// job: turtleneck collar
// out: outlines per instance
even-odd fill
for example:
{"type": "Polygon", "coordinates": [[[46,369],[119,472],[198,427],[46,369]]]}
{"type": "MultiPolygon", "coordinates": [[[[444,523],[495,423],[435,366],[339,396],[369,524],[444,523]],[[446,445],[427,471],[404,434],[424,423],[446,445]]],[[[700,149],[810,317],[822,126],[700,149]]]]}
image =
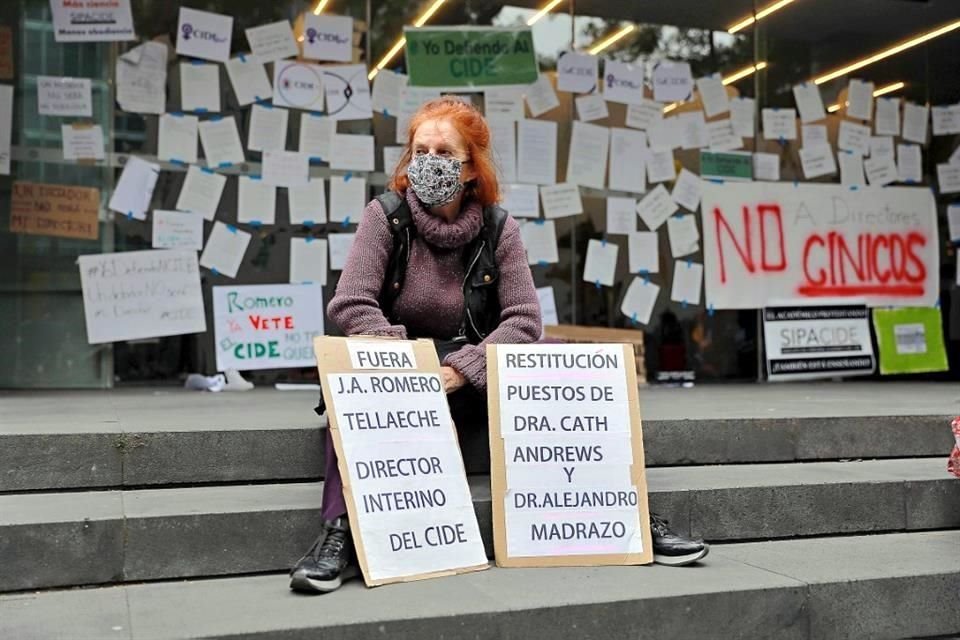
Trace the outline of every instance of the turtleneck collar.
{"type": "Polygon", "coordinates": [[[442,249],[456,249],[466,245],[476,238],[480,231],[483,222],[482,207],[474,200],[466,201],[462,204],[460,214],[451,222],[447,222],[443,217],[432,214],[416,196],[412,189],[406,189],[406,199],[411,212],[413,221],[420,236],[428,243],[442,249]]]}

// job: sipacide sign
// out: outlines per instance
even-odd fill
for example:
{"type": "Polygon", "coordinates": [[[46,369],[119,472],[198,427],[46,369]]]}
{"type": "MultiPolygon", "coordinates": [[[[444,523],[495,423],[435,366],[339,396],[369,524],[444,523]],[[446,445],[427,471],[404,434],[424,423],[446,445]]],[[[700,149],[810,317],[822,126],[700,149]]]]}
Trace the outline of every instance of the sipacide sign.
{"type": "Polygon", "coordinates": [[[856,188],[838,185],[800,185],[765,183],[733,184],[704,183],[702,201],[707,305],[718,309],[761,308],[776,300],[864,299],[868,306],[933,306],[938,296],[938,235],[935,200],[929,189],[905,187],[856,188]]]}

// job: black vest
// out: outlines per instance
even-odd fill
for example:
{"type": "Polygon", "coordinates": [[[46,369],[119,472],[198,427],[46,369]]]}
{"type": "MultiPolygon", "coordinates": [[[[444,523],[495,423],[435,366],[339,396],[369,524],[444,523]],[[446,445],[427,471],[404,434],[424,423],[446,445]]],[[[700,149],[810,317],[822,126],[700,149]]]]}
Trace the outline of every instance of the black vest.
{"type": "MultiPolygon", "coordinates": [[[[460,324],[459,336],[450,336],[455,339],[465,339],[472,344],[478,344],[499,325],[501,311],[496,285],[500,277],[495,254],[508,213],[495,204],[483,209],[483,225],[477,237],[464,248],[463,256],[465,277],[462,286],[465,312],[460,324]]],[[[403,286],[410,254],[411,244],[417,232],[408,203],[399,193],[387,191],[376,198],[383,209],[393,236],[393,248],[385,272],[385,279],[379,298],[380,308],[391,323],[400,325],[392,308],[403,286]]]]}

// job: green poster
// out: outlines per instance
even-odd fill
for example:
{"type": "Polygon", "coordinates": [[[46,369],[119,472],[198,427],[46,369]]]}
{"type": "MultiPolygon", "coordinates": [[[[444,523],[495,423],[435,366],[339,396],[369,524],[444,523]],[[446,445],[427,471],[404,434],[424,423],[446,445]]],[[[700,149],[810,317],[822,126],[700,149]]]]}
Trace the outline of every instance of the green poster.
{"type": "Polygon", "coordinates": [[[753,155],[748,152],[717,152],[701,151],[701,177],[705,179],[718,179],[736,181],[751,181],[753,177],[753,155]]]}
{"type": "Polygon", "coordinates": [[[404,32],[406,39],[406,63],[410,86],[454,89],[461,88],[530,84],[538,78],[538,67],[534,49],[531,28],[462,27],[430,28],[405,27],[404,32]]]}
{"type": "Polygon", "coordinates": [[[879,349],[880,374],[892,374],[918,373],[944,371],[948,369],[948,365],[942,328],[940,309],[931,307],[913,307],[893,309],[873,309],[873,321],[879,349]]]}

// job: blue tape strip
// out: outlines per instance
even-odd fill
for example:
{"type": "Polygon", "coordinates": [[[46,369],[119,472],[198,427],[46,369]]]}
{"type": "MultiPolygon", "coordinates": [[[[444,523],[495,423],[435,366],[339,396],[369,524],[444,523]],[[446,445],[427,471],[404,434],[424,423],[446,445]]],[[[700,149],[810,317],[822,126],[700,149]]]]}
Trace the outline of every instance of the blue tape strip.
{"type": "Polygon", "coordinates": [[[172,112],[168,114],[174,117],[180,118],[184,117],[184,113],[182,111],[178,111],[176,112],[172,112]]]}
{"type": "Polygon", "coordinates": [[[348,182],[352,177],[353,176],[352,172],[347,172],[344,177],[344,182],[348,182]]]}
{"type": "Polygon", "coordinates": [[[688,257],[687,259],[686,257],[686,264],[688,269],[691,268],[692,268],[692,258],[688,257]]]}
{"type": "Polygon", "coordinates": [[[209,118],[209,121],[211,121],[215,122],[223,120],[223,116],[221,115],[214,115],[209,118]]]}
{"type": "Polygon", "coordinates": [[[134,216],[132,211],[128,211],[126,215],[127,219],[129,220],[133,220],[134,216]]]}
{"type": "Polygon", "coordinates": [[[246,62],[246,58],[245,54],[241,53],[239,53],[238,56],[241,62],[244,63],[246,62]]]}
{"type": "Polygon", "coordinates": [[[171,158],[170,157],[169,162],[175,165],[181,166],[185,166],[187,163],[182,160],[178,158],[171,158]]]}
{"type": "Polygon", "coordinates": [[[904,182],[909,185],[914,185],[919,184],[917,181],[912,179],[909,179],[904,182]]]}
{"type": "Polygon", "coordinates": [[[311,236],[307,236],[305,239],[305,243],[308,244],[312,243],[312,242],[316,239],[311,236]]]}
{"type": "Polygon", "coordinates": [[[637,325],[637,313],[633,313],[631,317],[631,322],[633,325],[637,325]]]}
{"type": "Polygon", "coordinates": [[[220,272],[215,267],[211,267],[210,270],[211,271],[213,275],[217,275],[218,277],[220,274],[220,272]]]}
{"type": "Polygon", "coordinates": [[[272,109],[274,108],[272,104],[267,102],[264,100],[257,100],[257,104],[263,108],[272,109]]]}
{"type": "Polygon", "coordinates": [[[688,304],[686,299],[685,298],[682,302],[682,308],[685,309],[688,307],[688,304]]]}
{"type": "Polygon", "coordinates": [[[708,181],[717,184],[723,184],[726,182],[722,179],[712,178],[708,178],[708,181]]]}
{"type": "Polygon", "coordinates": [[[208,167],[201,167],[201,171],[208,174],[214,174],[214,170],[208,167]]]}
{"type": "Polygon", "coordinates": [[[650,284],[650,278],[649,273],[644,273],[643,276],[643,283],[645,286],[650,284]]]}
{"type": "Polygon", "coordinates": [[[598,290],[602,288],[602,286],[599,280],[595,280],[595,285],[598,290]]]}
{"type": "Polygon", "coordinates": [[[206,108],[201,107],[195,109],[194,112],[197,113],[203,114],[208,112],[208,109],[206,108]]]}
{"type": "Polygon", "coordinates": [[[343,228],[347,228],[350,224],[350,216],[346,216],[342,222],[342,226],[343,228]]]}
{"type": "Polygon", "coordinates": [[[545,225],[546,220],[544,219],[537,219],[533,221],[536,224],[541,226],[545,225]]]}
{"type": "Polygon", "coordinates": [[[799,181],[795,179],[793,182],[793,186],[796,187],[798,187],[799,181]]]}
{"type": "Polygon", "coordinates": [[[940,309],[941,305],[941,301],[939,297],[938,297],[935,303],[934,307],[938,309],[940,309]]]}
{"type": "Polygon", "coordinates": [[[858,185],[850,185],[850,187],[849,187],[851,191],[856,191],[860,188],[859,187],[858,185]]]}
{"type": "Polygon", "coordinates": [[[259,220],[254,219],[256,220],[251,220],[249,223],[252,227],[257,228],[261,227],[263,223],[259,220]]]}
{"type": "Polygon", "coordinates": [[[384,116],[389,117],[390,115],[390,114],[387,108],[384,108],[383,112],[384,116]]]}
{"type": "Polygon", "coordinates": [[[202,66],[207,64],[206,61],[194,59],[193,59],[189,62],[194,66],[202,66]]]}
{"type": "Polygon", "coordinates": [[[259,181],[262,180],[262,175],[258,174],[253,174],[247,177],[251,180],[259,181]]]}
{"type": "Polygon", "coordinates": [[[545,260],[539,260],[537,264],[540,266],[548,266],[549,263],[545,260]]]}
{"type": "Polygon", "coordinates": [[[712,318],[715,314],[715,309],[713,304],[708,305],[708,316],[712,318]]]}
{"type": "Polygon", "coordinates": [[[309,163],[312,164],[319,164],[323,162],[323,161],[322,157],[318,156],[312,156],[310,157],[309,158],[309,163]]]}
{"type": "Polygon", "coordinates": [[[786,141],[785,137],[781,136],[780,137],[778,141],[782,146],[784,146],[786,145],[786,141]]]}
{"type": "Polygon", "coordinates": [[[602,239],[601,240],[601,245],[604,249],[607,245],[607,240],[608,239],[604,238],[602,239]]]}
{"type": "Polygon", "coordinates": [[[309,116],[316,118],[320,118],[324,117],[325,113],[324,112],[316,111],[310,111],[308,112],[309,116]]]}
{"type": "Polygon", "coordinates": [[[237,229],[234,225],[228,224],[226,226],[227,230],[231,233],[236,234],[238,230],[237,229]]]}
{"type": "Polygon", "coordinates": [[[217,165],[217,167],[222,169],[229,168],[233,166],[233,163],[229,162],[222,162],[217,165]]]}
{"type": "Polygon", "coordinates": [[[310,228],[309,227],[314,227],[314,221],[312,220],[305,220],[302,222],[303,226],[310,228]]]}

